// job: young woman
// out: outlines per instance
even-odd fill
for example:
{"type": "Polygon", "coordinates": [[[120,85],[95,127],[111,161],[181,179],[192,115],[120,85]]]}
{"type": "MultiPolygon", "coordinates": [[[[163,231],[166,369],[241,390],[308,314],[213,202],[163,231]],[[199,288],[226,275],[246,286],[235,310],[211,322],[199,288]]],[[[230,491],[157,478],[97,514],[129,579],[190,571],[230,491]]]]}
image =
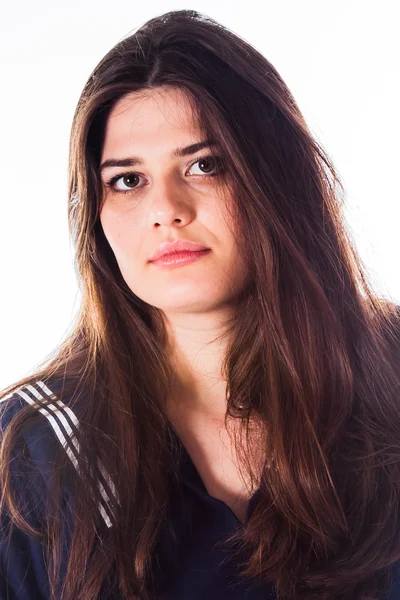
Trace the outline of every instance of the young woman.
{"type": "Polygon", "coordinates": [[[108,599],[277,599],[363,600],[400,598],[400,320],[399,307],[374,294],[344,225],[342,187],[329,158],[313,138],[287,86],[272,65],[248,43],[206,16],[185,9],[154,18],[111,50],[93,71],[80,97],[72,125],[69,170],[69,220],[82,296],[81,310],[70,335],[42,369],[2,391],[0,474],[1,491],[0,598],[81,600],[108,599]]]}

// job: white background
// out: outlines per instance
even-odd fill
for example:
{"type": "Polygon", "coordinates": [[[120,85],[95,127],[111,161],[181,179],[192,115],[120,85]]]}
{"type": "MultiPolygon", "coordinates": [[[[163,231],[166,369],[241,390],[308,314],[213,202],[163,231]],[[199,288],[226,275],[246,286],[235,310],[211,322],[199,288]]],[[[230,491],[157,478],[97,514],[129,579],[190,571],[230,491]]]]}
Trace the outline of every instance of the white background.
{"type": "Polygon", "coordinates": [[[400,199],[398,178],[400,161],[399,74],[400,39],[396,14],[397,0],[380,2],[341,0],[329,1],[297,0],[203,1],[187,3],[150,0],[144,3],[118,0],[70,0],[66,2],[1,0],[0,9],[0,132],[1,213],[0,218],[1,293],[0,298],[0,389],[31,372],[59,343],[68,329],[80,299],[73,266],[73,249],[68,236],[67,219],[67,155],[71,120],[81,91],[92,70],[110,48],[153,17],[170,10],[195,9],[217,20],[251,43],[272,62],[287,83],[314,134],[333,160],[346,190],[346,220],[378,294],[400,303],[399,237],[400,199]]]}

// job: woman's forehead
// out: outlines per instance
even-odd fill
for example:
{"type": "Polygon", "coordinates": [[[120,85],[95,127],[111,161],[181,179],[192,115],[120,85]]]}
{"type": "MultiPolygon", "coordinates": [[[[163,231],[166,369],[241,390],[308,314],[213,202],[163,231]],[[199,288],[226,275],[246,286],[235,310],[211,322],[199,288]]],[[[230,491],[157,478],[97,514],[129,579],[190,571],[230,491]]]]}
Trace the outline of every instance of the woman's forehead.
{"type": "Polygon", "coordinates": [[[165,88],[155,88],[152,90],[143,90],[127,94],[117,100],[110,112],[107,123],[129,120],[136,122],[146,118],[150,114],[155,118],[162,122],[167,120],[173,122],[175,126],[193,126],[196,122],[194,107],[193,103],[183,91],[177,88],[169,87],[165,88]]]}
{"type": "Polygon", "coordinates": [[[204,136],[199,123],[194,118],[191,110],[185,102],[181,102],[182,98],[171,95],[168,99],[164,96],[160,104],[159,95],[147,98],[130,96],[129,98],[122,98],[112,110],[106,122],[102,161],[108,158],[108,154],[115,154],[115,152],[127,152],[136,154],[145,151],[146,147],[153,153],[155,148],[153,142],[157,142],[157,151],[163,155],[171,153],[177,148],[202,141],[204,136]]]}

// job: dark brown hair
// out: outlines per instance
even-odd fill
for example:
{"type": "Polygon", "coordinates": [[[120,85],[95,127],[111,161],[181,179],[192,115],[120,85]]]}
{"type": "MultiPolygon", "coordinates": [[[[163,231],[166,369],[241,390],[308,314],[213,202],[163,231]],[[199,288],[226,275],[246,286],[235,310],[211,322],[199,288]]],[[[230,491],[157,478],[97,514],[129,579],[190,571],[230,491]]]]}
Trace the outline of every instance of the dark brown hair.
{"type": "MultiPolygon", "coordinates": [[[[235,221],[240,249],[253,276],[250,285],[237,300],[237,309],[229,327],[229,343],[223,366],[227,384],[227,420],[236,419],[246,431],[251,418],[265,426],[265,464],[260,486],[261,493],[250,520],[230,541],[239,541],[242,575],[274,582],[279,598],[368,600],[389,587],[392,567],[400,557],[400,505],[399,316],[396,305],[374,294],[343,218],[343,187],[329,158],[311,134],[289,90],[272,64],[247,42],[208,17],[189,9],[157,16],[114,47],[93,70],[80,97],[72,123],[69,166],[69,224],[76,251],[76,268],[83,297],[79,314],[63,344],[33,374],[2,391],[3,396],[34,380],[63,382],[58,396],[71,407],[84,393],[87,400],[79,435],[79,475],[61,452],[57,460],[60,485],[67,472],[73,492],[76,521],[61,600],[95,600],[113,563],[124,599],[151,599],[151,556],[167,513],[168,489],[165,471],[167,418],[164,401],[172,379],[162,312],[139,299],[125,283],[99,221],[103,192],[98,168],[107,117],[115,102],[128,93],[172,86],[186,93],[206,139],[216,139],[233,191],[235,221]],[[112,505],[113,526],[99,545],[98,489],[95,466],[99,456],[111,478],[119,500],[112,505]],[[78,485],[83,475],[88,485],[78,485]]],[[[15,520],[23,528],[9,478],[10,457],[22,427],[35,423],[39,402],[20,411],[6,429],[2,440],[0,472],[3,502],[15,520]]],[[[61,553],[61,532],[56,518],[57,496],[55,489],[43,537],[55,589],[61,553]]],[[[243,456],[243,463],[251,473],[252,463],[243,456]]]]}

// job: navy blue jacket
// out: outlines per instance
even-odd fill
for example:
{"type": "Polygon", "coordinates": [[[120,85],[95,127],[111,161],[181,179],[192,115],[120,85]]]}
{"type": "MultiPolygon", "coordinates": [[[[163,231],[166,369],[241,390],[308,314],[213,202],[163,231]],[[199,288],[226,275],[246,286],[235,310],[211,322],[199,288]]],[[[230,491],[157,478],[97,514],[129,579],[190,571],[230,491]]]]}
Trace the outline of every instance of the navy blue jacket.
{"type": "MultiPolygon", "coordinates": [[[[242,525],[231,509],[222,501],[210,496],[193,462],[177,435],[173,433],[180,455],[180,481],[174,492],[170,507],[170,518],[178,535],[179,544],[174,544],[168,534],[168,523],[164,528],[157,546],[154,570],[156,584],[155,597],[159,600],[271,600],[276,598],[273,585],[263,584],[258,585],[238,578],[237,568],[227,550],[215,548],[216,543],[242,525]]],[[[1,423],[4,430],[13,415],[27,403],[32,403],[34,399],[50,396],[54,402],[52,407],[40,409],[44,417],[25,437],[30,459],[39,467],[39,473],[27,470],[28,461],[19,458],[13,466],[13,485],[23,500],[24,516],[30,524],[39,529],[44,512],[43,497],[44,486],[49,484],[56,447],[61,443],[74,464],[76,447],[74,443],[73,426],[79,424],[76,414],[56,397],[57,385],[50,390],[43,382],[37,381],[33,386],[24,386],[4,400],[7,404],[1,423]]],[[[0,519],[0,600],[47,600],[49,596],[48,579],[44,563],[42,546],[37,540],[14,527],[10,540],[6,539],[3,528],[8,522],[6,514],[1,514],[0,519]]],[[[379,600],[400,600],[400,568],[394,568],[394,585],[389,595],[380,596],[379,600]]],[[[110,526],[108,504],[110,489],[105,478],[103,482],[104,501],[98,506],[105,523],[110,526]]],[[[105,586],[101,596],[102,600],[120,600],[115,578],[105,586]]],[[[65,532],[70,531],[73,516],[68,499],[68,490],[65,490],[65,504],[62,511],[65,516],[65,532]]],[[[246,520],[250,517],[257,498],[257,491],[250,500],[246,520]]],[[[68,537],[66,532],[65,539],[65,552],[67,557],[68,537]]]]}

